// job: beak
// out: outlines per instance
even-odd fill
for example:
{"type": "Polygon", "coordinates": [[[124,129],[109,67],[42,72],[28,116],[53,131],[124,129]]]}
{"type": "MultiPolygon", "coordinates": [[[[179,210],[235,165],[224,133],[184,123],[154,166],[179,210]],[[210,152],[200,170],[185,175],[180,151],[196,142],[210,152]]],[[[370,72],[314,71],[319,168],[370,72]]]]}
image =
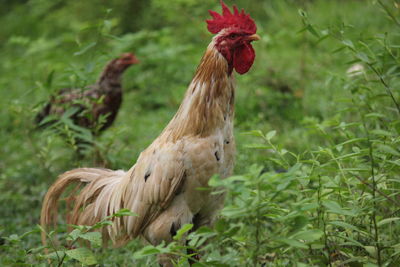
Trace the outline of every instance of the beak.
{"type": "Polygon", "coordinates": [[[246,38],[250,41],[256,41],[261,39],[259,35],[255,34],[249,36],[246,38]]]}
{"type": "Polygon", "coordinates": [[[137,64],[141,62],[134,56],[131,61],[130,63],[133,64],[137,64]]]}

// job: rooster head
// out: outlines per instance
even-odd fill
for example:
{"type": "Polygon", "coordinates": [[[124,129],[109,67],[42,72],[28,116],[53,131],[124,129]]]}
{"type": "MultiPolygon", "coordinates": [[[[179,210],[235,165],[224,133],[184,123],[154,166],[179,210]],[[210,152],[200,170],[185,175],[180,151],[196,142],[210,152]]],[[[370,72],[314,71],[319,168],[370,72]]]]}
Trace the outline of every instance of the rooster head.
{"type": "Polygon", "coordinates": [[[117,71],[122,72],[126,70],[127,68],[133,64],[135,64],[139,63],[139,61],[134,54],[130,53],[125,53],[121,55],[120,56],[120,57],[115,60],[113,65],[117,71]]]}
{"type": "Polygon", "coordinates": [[[216,48],[225,58],[228,62],[230,70],[235,69],[240,74],[247,73],[254,61],[255,57],[255,52],[251,44],[252,41],[260,40],[260,37],[256,34],[257,28],[253,20],[248,13],[246,15],[243,9],[239,12],[236,6],[233,6],[233,14],[229,9],[222,0],[221,0],[222,10],[222,15],[214,11],[210,10],[209,11],[213,19],[207,20],[206,19],[208,31],[217,35],[214,39],[216,48]]]}

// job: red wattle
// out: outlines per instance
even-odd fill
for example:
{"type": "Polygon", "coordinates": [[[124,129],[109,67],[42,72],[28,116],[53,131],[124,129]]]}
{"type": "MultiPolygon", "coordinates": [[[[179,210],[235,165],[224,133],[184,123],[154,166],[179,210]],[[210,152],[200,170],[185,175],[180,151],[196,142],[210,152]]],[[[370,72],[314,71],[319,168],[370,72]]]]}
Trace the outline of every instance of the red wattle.
{"type": "Polygon", "coordinates": [[[235,49],[233,59],[233,66],[238,73],[241,74],[248,72],[252,65],[254,61],[255,57],[255,52],[251,44],[250,43],[246,43],[241,46],[235,49]]]}

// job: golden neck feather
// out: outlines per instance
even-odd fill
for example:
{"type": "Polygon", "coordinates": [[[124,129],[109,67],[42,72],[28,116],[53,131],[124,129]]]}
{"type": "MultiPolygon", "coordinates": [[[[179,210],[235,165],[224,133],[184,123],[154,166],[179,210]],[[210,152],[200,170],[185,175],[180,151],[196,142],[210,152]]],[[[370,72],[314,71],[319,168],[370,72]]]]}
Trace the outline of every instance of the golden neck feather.
{"type": "Polygon", "coordinates": [[[194,77],[186,93],[183,101],[177,112],[162,134],[162,136],[173,141],[178,140],[184,136],[195,136],[204,137],[209,135],[219,128],[223,127],[226,120],[232,120],[234,112],[234,80],[233,75],[228,75],[228,65],[226,60],[214,47],[214,41],[208,47],[197,69],[194,77]]]}

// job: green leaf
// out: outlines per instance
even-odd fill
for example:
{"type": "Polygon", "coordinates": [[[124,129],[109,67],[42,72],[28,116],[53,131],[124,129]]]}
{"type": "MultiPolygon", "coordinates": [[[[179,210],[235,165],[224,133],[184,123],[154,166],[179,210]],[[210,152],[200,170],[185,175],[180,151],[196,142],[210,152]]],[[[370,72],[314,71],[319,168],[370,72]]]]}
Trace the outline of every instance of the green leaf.
{"type": "Polygon", "coordinates": [[[302,231],[297,233],[290,238],[293,238],[298,239],[311,242],[320,239],[323,235],[323,231],[322,231],[318,229],[311,229],[313,230],[308,230],[302,231]]]}
{"type": "Polygon", "coordinates": [[[356,57],[360,59],[362,61],[368,64],[372,62],[371,61],[367,54],[366,54],[362,52],[358,52],[356,55],[356,57]]]}
{"type": "Polygon", "coordinates": [[[291,230],[291,233],[295,233],[299,231],[305,226],[309,223],[309,218],[305,216],[298,216],[294,218],[294,222],[291,230]]]}
{"type": "Polygon", "coordinates": [[[364,116],[367,117],[373,117],[371,118],[375,117],[379,118],[383,118],[387,117],[383,114],[375,112],[371,112],[373,113],[369,113],[364,116]]]}
{"type": "Polygon", "coordinates": [[[286,244],[292,247],[307,249],[308,248],[307,245],[297,240],[285,238],[281,238],[276,241],[278,241],[286,244]]]}
{"type": "Polygon", "coordinates": [[[242,133],[246,135],[251,135],[257,137],[264,137],[263,133],[261,132],[263,131],[257,130],[253,130],[251,131],[242,133]]]}
{"type": "Polygon", "coordinates": [[[349,241],[350,244],[356,246],[361,247],[365,247],[362,244],[350,237],[348,237],[345,235],[339,235],[341,236],[337,236],[339,237],[348,241],[349,241]]]}
{"type": "Polygon", "coordinates": [[[80,262],[84,265],[92,265],[97,263],[97,261],[92,252],[87,248],[76,248],[78,249],[68,250],[67,249],[66,253],[69,257],[74,259],[80,262]]]}
{"type": "Polygon", "coordinates": [[[353,42],[350,40],[346,39],[341,42],[346,46],[349,47],[353,50],[355,50],[355,48],[353,42]]]}
{"type": "Polygon", "coordinates": [[[100,232],[90,232],[86,233],[79,235],[79,237],[89,241],[91,244],[92,245],[97,247],[101,247],[102,243],[102,236],[100,232]]]}
{"type": "Polygon", "coordinates": [[[75,229],[69,233],[67,237],[67,240],[72,241],[76,240],[80,235],[83,232],[79,229],[75,229]]]}
{"type": "Polygon", "coordinates": [[[354,138],[349,140],[348,140],[342,143],[338,144],[339,147],[339,145],[341,146],[352,143],[356,143],[359,142],[364,141],[367,139],[365,138],[354,138]]]}
{"type": "Polygon", "coordinates": [[[81,55],[85,53],[92,48],[98,43],[96,42],[92,42],[86,46],[79,51],[74,53],[74,57],[75,56],[81,55]]]}
{"type": "Polygon", "coordinates": [[[383,130],[379,129],[375,129],[370,132],[372,133],[379,136],[386,136],[390,137],[394,135],[390,132],[383,130]]]}
{"type": "MultiPolygon", "coordinates": [[[[400,159],[393,161],[389,160],[386,162],[388,162],[397,166],[400,166],[400,159]]],[[[395,180],[396,182],[398,181],[396,180],[395,180]]]]}
{"type": "Polygon", "coordinates": [[[47,254],[42,255],[47,259],[55,260],[59,260],[64,257],[65,253],[64,251],[54,251],[54,252],[47,254]]]}
{"type": "Polygon", "coordinates": [[[217,232],[222,233],[226,230],[229,226],[228,222],[224,219],[220,219],[215,223],[215,227],[214,227],[217,232]]]}
{"type": "Polygon", "coordinates": [[[110,220],[103,220],[105,221],[101,221],[92,226],[91,229],[97,229],[105,226],[109,226],[113,225],[113,222],[110,220]]]}
{"type": "Polygon", "coordinates": [[[400,220],[400,217],[393,217],[391,218],[387,218],[382,220],[377,223],[378,228],[379,227],[392,222],[400,220]]]}
{"type": "Polygon", "coordinates": [[[306,11],[305,11],[302,9],[298,9],[298,13],[301,17],[306,18],[308,17],[306,11]]]}
{"type": "Polygon", "coordinates": [[[377,256],[377,252],[376,247],[372,246],[364,246],[364,248],[372,257],[376,258],[377,256]]]}
{"type": "MultiPolygon", "coordinates": [[[[80,107],[73,106],[73,107],[68,108],[63,114],[61,118],[59,119],[61,120],[65,120],[73,115],[75,115],[80,109],[80,107]]],[[[66,122],[67,124],[67,121],[66,122]]]]}
{"type": "Polygon", "coordinates": [[[111,216],[115,217],[130,216],[137,216],[139,215],[133,212],[128,209],[122,209],[120,210],[111,216]]]}
{"type": "Polygon", "coordinates": [[[268,145],[258,144],[247,144],[246,143],[245,148],[258,149],[269,149],[272,147],[268,145]]]}
{"type": "Polygon", "coordinates": [[[49,74],[47,77],[45,85],[47,88],[50,88],[52,84],[54,76],[55,70],[53,69],[49,74]]]}
{"type": "Polygon", "coordinates": [[[313,210],[311,211],[315,210],[319,207],[318,203],[314,202],[315,203],[307,203],[300,206],[300,210],[303,211],[308,211],[313,210]]]}
{"type": "Polygon", "coordinates": [[[345,229],[353,230],[359,232],[361,231],[357,228],[357,227],[342,221],[330,221],[329,224],[330,224],[341,227],[345,229]]]}
{"type": "Polygon", "coordinates": [[[276,134],[276,131],[275,130],[271,130],[273,131],[268,132],[265,137],[267,140],[271,140],[276,134]]]}
{"type": "Polygon", "coordinates": [[[321,42],[329,37],[330,37],[329,33],[326,33],[322,32],[323,35],[316,41],[316,44],[321,43],[321,42]]]}
{"type": "Polygon", "coordinates": [[[149,245],[134,253],[134,255],[133,255],[135,259],[139,259],[144,257],[147,256],[157,254],[161,252],[161,250],[156,247],[149,245]]]}
{"type": "Polygon", "coordinates": [[[400,156],[400,154],[397,150],[390,146],[382,144],[380,144],[379,146],[378,144],[378,149],[383,152],[385,152],[395,156],[400,156]]]}
{"type": "Polygon", "coordinates": [[[172,238],[175,240],[180,240],[184,234],[193,228],[193,224],[186,224],[180,228],[177,232],[177,234],[172,238]]]}
{"type": "Polygon", "coordinates": [[[235,226],[233,227],[224,233],[224,236],[228,237],[232,237],[233,236],[240,230],[240,226],[235,226]]]}
{"type": "Polygon", "coordinates": [[[356,216],[351,211],[343,209],[337,202],[333,201],[325,200],[322,204],[327,208],[329,212],[338,214],[342,215],[351,216],[356,216]]]}
{"type": "Polygon", "coordinates": [[[307,25],[307,30],[313,35],[318,38],[320,38],[320,36],[316,29],[310,24],[307,25]]]}

